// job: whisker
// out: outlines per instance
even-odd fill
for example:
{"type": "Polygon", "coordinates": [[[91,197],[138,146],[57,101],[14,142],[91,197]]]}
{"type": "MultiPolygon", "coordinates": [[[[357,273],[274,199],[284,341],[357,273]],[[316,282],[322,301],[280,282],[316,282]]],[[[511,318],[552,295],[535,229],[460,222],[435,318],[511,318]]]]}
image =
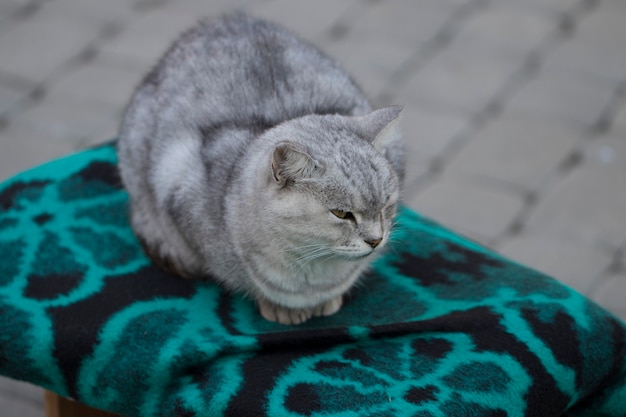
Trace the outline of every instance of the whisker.
{"type": "Polygon", "coordinates": [[[313,248],[306,251],[299,256],[294,259],[294,263],[298,265],[297,271],[299,272],[305,267],[309,264],[316,259],[326,256],[330,255],[334,252],[327,246],[323,244],[316,244],[312,245],[305,245],[300,248],[313,248]]]}

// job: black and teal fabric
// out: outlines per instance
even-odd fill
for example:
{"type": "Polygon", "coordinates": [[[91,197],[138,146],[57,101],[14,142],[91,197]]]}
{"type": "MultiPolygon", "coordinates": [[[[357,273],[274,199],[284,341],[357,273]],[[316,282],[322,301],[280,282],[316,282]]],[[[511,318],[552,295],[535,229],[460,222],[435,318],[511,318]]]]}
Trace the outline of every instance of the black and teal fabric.
{"type": "Polygon", "coordinates": [[[0,374],[31,382],[87,404],[127,416],[344,416],[487,417],[626,416],[626,329],[621,322],[579,294],[548,277],[507,260],[409,210],[402,209],[389,251],[348,298],[340,313],[298,326],[283,326],[262,320],[251,301],[224,291],[214,283],[183,280],[156,269],[144,255],[127,222],[128,197],[119,184],[114,143],[63,158],[17,176],[0,186],[0,374]]]}

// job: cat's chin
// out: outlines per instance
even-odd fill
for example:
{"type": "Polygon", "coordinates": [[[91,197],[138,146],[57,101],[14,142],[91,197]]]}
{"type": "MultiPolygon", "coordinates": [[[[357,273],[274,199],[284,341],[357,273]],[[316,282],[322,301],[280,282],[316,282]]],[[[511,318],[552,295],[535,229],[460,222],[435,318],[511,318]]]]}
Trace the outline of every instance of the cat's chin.
{"type": "Polygon", "coordinates": [[[357,260],[365,258],[369,256],[375,252],[373,249],[369,250],[354,249],[348,248],[334,248],[334,253],[340,257],[347,260],[357,260]]]}
{"type": "Polygon", "coordinates": [[[346,258],[346,259],[355,261],[360,260],[366,258],[370,256],[374,253],[374,251],[370,251],[370,252],[358,255],[354,255],[347,257],[346,258]]]}
{"type": "Polygon", "coordinates": [[[295,325],[303,323],[313,317],[329,316],[335,314],[341,307],[343,303],[343,297],[340,295],[312,307],[298,308],[291,308],[279,305],[262,298],[258,300],[258,304],[260,313],[266,320],[287,325],[295,325]]]}

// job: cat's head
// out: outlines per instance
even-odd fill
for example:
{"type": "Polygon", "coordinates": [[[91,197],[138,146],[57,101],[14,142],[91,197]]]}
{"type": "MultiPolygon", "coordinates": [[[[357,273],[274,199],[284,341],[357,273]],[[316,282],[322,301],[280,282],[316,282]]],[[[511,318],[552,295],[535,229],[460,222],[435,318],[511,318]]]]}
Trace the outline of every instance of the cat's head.
{"type": "Polygon", "coordinates": [[[364,116],[315,115],[303,117],[281,125],[271,133],[276,142],[268,162],[268,185],[270,198],[267,203],[278,235],[293,244],[293,252],[312,258],[330,256],[336,258],[359,259],[379,250],[387,243],[399,202],[402,170],[399,166],[402,149],[402,140],[398,121],[402,108],[395,106],[377,110],[364,116]]]}

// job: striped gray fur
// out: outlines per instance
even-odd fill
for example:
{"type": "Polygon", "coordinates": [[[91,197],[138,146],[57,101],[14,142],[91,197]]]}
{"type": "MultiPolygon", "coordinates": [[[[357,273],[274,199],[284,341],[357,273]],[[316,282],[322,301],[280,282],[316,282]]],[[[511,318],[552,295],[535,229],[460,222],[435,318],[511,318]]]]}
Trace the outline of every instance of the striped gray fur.
{"type": "Polygon", "coordinates": [[[399,124],[400,106],[389,107],[373,111],[364,94],[337,62],[288,31],[271,23],[238,14],[205,21],[181,36],[139,86],[129,105],[121,125],[118,146],[121,176],[131,198],[131,222],[147,253],[158,263],[182,276],[194,278],[212,277],[231,290],[241,291],[255,299],[266,319],[294,325],[315,316],[332,314],[340,308],[343,296],[387,243],[400,196],[403,173],[403,151],[399,124]]]}

